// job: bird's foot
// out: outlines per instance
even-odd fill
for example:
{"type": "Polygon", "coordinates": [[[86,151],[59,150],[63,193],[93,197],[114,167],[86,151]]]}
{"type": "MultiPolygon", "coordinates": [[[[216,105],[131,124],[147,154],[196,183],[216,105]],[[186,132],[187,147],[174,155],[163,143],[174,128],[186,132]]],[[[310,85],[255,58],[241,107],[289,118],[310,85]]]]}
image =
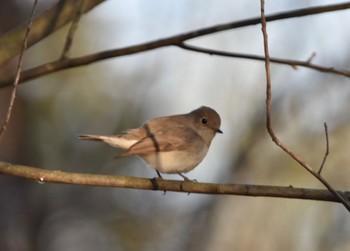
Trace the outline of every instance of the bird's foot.
{"type": "Polygon", "coordinates": [[[177,173],[185,180],[183,181],[195,182],[199,182],[195,179],[192,180],[187,177],[181,173],[177,173]]]}

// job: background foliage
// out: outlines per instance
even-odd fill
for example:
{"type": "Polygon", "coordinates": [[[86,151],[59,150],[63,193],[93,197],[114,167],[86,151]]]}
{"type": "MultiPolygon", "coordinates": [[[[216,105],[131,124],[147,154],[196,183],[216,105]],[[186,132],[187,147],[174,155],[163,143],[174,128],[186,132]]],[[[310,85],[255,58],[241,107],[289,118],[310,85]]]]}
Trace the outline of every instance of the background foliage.
{"type": "MultiPolygon", "coordinates": [[[[137,126],[151,117],[187,112],[205,104],[214,108],[221,114],[223,134],[216,137],[205,160],[189,177],[208,182],[229,182],[321,188],[322,186],[272,143],[265,130],[265,85],[264,66],[262,62],[214,56],[181,50],[174,46],[143,53],[102,61],[98,63],[37,78],[20,86],[10,126],[0,146],[0,160],[65,171],[148,177],[156,176],[138,159],[114,160],[119,151],[100,144],[77,141],[77,135],[83,133],[113,134],[137,126]]],[[[37,183],[16,178],[0,176],[0,250],[218,250],[281,250],[349,250],[350,219],[341,204],[293,200],[168,193],[164,195],[159,192],[37,183]]],[[[273,85],[273,122],[278,135],[309,163],[318,167],[322,160],[325,145],[323,122],[328,122],[331,152],[323,174],[338,189],[348,189],[349,159],[347,148],[350,139],[349,120],[350,90],[348,78],[274,64],[271,69],[273,85]]],[[[106,1],[81,18],[72,49],[72,56],[80,56],[99,51],[127,46],[221,23],[259,16],[260,6],[257,1],[188,1],[165,2],[157,0],[145,1],[106,1]]],[[[332,13],[268,23],[271,56],[305,60],[315,51],[316,57],[312,60],[317,64],[349,69],[350,56],[346,53],[350,39],[347,27],[350,17],[348,10],[332,13]]],[[[191,44],[235,52],[263,54],[260,26],[256,25],[191,40],[191,44]]],[[[59,58],[69,26],[65,26],[28,50],[25,56],[26,68],[59,58]]],[[[31,1],[3,1],[1,5],[0,25],[3,34],[25,21],[31,6],[31,1]]],[[[266,12],[270,13],[329,3],[335,1],[267,1],[266,12]]],[[[8,89],[0,89],[1,115],[6,108],[9,93],[8,89]]],[[[53,2],[40,3],[40,10],[49,9],[53,2]]],[[[7,75],[10,68],[5,68],[0,75],[7,75]]]]}

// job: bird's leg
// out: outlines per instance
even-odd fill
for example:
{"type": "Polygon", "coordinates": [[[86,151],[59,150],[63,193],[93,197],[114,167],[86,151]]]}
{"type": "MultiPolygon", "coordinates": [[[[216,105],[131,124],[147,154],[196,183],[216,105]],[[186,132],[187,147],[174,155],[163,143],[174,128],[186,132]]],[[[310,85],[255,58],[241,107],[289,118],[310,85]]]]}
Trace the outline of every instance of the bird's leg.
{"type": "Polygon", "coordinates": [[[190,179],[181,173],[177,173],[185,180],[183,181],[190,181],[190,179]]]}
{"type": "Polygon", "coordinates": [[[158,170],[156,170],[156,172],[159,178],[163,179],[163,178],[158,170]]]}
{"type": "MultiPolygon", "coordinates": [[[[192,180],[187,177],[181,173],[177,173],[184,179],[184,182],[190,181],[188,182],[197,182],[197,180],[193,179],[195,180],[192,180]]],[[[183,183],[180,184],[181,191],[183,191],[183,183]]],[[[190,192],[188,192],[187,195],[190,195],[190,192]]]]}

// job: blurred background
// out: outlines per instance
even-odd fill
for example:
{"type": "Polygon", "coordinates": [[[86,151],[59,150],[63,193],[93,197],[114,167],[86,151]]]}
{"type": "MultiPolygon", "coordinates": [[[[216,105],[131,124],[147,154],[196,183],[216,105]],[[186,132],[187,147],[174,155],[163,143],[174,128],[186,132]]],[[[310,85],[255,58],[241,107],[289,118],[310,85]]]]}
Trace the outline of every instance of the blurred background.
{"type": "MultiPolygon", "coordinates": [[[[265,129],[265,71],[263,62],[207,55],[183,50],[176,47],[164,48],[123,57],[106,60],[86,66],[56,73],[35,79],[20,86],[10,125],[0,146],[0,160],[4,161],[69,172],[121,175],[152,178],[157,174],[137,158],[116,160],[119,151],[100,143],[79,141],[76,136],[84,133],[115,134],[125,129],[137,127],[149,118],[171,114],[186,113],[203,105],[213,107],[221,116],[223,135],[217,135],[206,158],[196,169],[188,174],[190,178],[205,182],[224,182],[318,188],[324,187],[294,161],[273,144],[265,129]]],[[[0,250],[14,251],[99,250],[302,250],[350,250],[350,215],[341,204],[299,200],[207,195],[149,191],[39,183],[14,177],[0,176],[0,250]]],[[[314,168],[320,167],[325,149],[325,138],[323,122],[327,122],[329,130],[330,154],[323,172],[326,179],[338,189],[349,190],[350,100],[350,81],[345,77],[317,72],[309,69],[272,64],[273,106],[273,125],[279,138],[314,168]]],[[[260,1],[208,1],[116,0],[104,2],[81,18],[72,48],[72,57],[81,56],[96,52],[137,44],[227,22],[260,16],[260,1]]],[[[313,53],[317,53],[312,63],[349,70],[350,10],[341,11],[268,23],[270,53],[272,57],[306,60],[313,53]]],[[[190,44],[226,51],[263,55],[261,27],[257,25],[218,33],[190,40],[190,44]]],[[[69,26],[67,25],[29,49],[25,55],[25,69],[56,59],[60,56],[69,26]]],[[[24,23],[30,12],[32,1],[6,1],[0,2],[0,29],[3,34],[24,23]]],[[[335,3],[339,1],[266,1],[266,14],[300,8],[335,3]]],[[[10,88],[0,88],[0,116],[4,117],[10,94],[10,88]]],[[[39,12],[51,7],[57,1],[39,1],[39,12]]],[[[169,180],[179,176],[168,175],[169,180]]]]}

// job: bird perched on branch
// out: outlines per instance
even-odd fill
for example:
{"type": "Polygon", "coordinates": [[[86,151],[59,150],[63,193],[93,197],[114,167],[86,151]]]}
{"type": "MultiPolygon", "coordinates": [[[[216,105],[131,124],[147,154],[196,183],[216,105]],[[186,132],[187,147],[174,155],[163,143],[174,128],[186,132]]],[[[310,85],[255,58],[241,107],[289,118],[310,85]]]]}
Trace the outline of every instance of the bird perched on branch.
{"type": "Polygon", "coordinates": [[[127,130],[120,135],[92,135],[88,134],[79,136],[79,139],[103,141],[113,147],[124,149],[126,150],[117,158],[120,158],[137,155],[146,161],[151,167],[155,169],[159,177],[162,178],[161,173],[178,174],[186,180],[189,179],[182,173],[187,173],[196,167],[203,159],[206,155],[212,140],[217,133],[223,133],[220,129],[221,119],[217,112],[211,108],[203,106],[186,114],[159,117],[146,121],[141,127],[127,130]]]}

